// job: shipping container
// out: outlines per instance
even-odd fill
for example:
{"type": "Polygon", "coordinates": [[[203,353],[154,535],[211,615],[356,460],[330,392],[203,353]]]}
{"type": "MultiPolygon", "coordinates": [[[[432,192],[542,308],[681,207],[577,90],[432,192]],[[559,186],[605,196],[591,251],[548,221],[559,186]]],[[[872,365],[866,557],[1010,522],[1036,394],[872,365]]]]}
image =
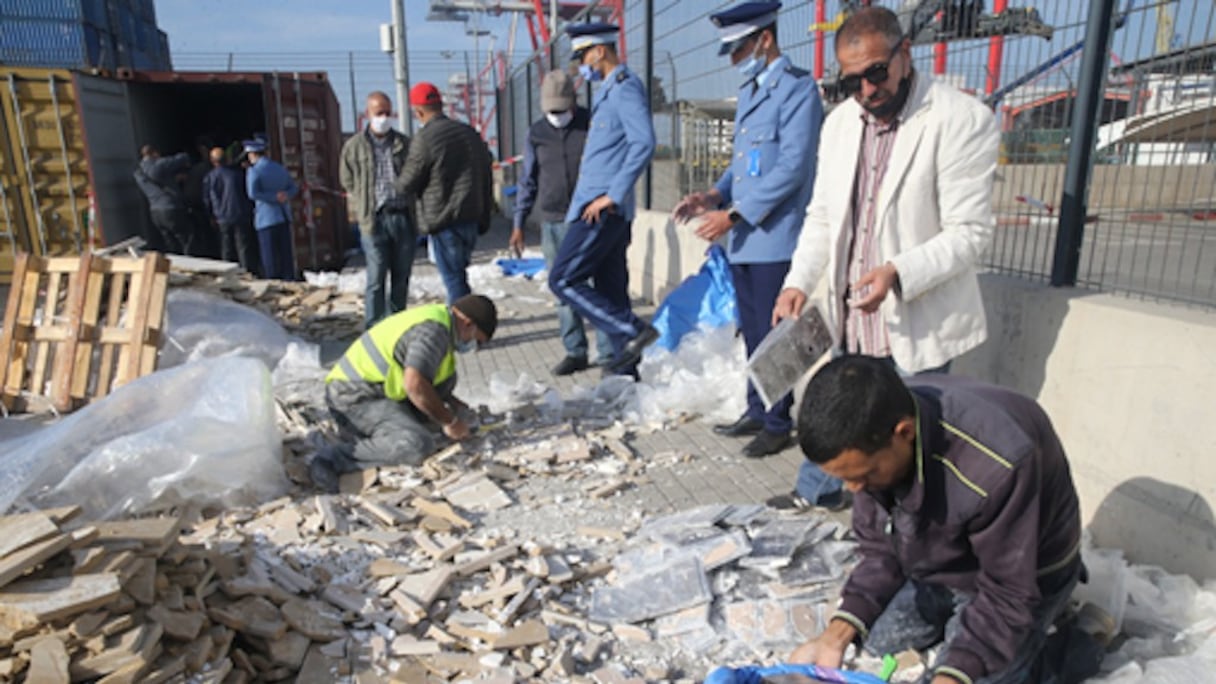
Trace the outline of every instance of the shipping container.
{"type": "Polygon", "coordinates": [[[133,236],[142,236],[155,246],[160,240],[151,228],[145,200],[132,179],[141,144],[153,144],[165,154],[187,151],[202,165],[196,143],[203,137],[222,147],[264,132],[270,141],[270,156],[284,163],[303,190],[293,205],[297,265],[308,270],[340,266],[345,249],[347,218],[337,179],[340,150],[340,120],[336,98],[324,73],[290,74],[182,72],[134,72],[121,79],[60,70],[0,68],[4,116],[0,142],[0,232],[0,248],[0,282],[11,272],[14,248],[41,254],[73,254],[86,247],[112,244],[133,236]]]}

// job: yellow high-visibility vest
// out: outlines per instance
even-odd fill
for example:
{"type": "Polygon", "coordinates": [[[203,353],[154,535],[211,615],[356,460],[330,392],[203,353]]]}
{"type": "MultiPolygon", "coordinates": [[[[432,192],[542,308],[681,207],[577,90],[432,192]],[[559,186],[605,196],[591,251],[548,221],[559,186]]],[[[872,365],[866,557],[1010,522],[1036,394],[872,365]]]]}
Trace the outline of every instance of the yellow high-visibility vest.
{"type": "MultiPolygon", "coordinates": [[[[416,325],[426,322],[438,322],[451,332],[452,328],[451,313],[445,304],[430,304],[403,311],[386,318],[372,327],[347,349],[343,356],[326,377],[326,382],[352,380],[361,380],[374,384],[381,384],[386,398],[402,402],[407,396],[403,377],[404,369],[394,357],[394,349],[401,336],[416,325]]],[[[455,375],[455,357],[452,346],[449,346],[436,375],[431,381],[437,387],[455,375]]]]}

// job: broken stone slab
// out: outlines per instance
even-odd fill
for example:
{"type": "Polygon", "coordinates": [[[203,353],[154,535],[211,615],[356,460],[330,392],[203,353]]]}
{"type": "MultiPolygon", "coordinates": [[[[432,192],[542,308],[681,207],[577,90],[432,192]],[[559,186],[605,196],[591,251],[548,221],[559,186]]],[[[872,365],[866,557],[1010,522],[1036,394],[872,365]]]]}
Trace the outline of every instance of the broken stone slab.
{"type": "Polygon", "coordinates": [[[822,522],[814,517],[797,517],[772,520],[763,526],[751,539],[752,551],[748,556],[739,560],[740,567],[753,568],[763,571],[773,572],[788,565],[797,551],[804,545],[815,541],[813,534],[822,522]]]}
{"type": "Polygon", "coordinates": [[[512,505],[513,501],[509,495],[483,473],[467,473],[454,482],[440,489],[442,496],[454,505],[468,510],[481,511],[498,510],[512,505]]]}
{"type": "Polygon", "coordinates": [[[655,633],[661,638],[674,637],[710,627],[710,604],[706,603],[659,617],[654,622],[655,633]]]}
{"type": "Polygon", "coordinates": [[[294,599],[283,604],[282,617],[291,628],[315,641],[333,641],[347,637],[347,630],[342,621],[342,616],[329,605],[322,601],[299,599],[294,599]]]}
{"type": "Polygon", "coordinates": [[[266,599],[256,596],[246,596],[231,604],[209,609],[209,616],[215,621],[241,633],[268,640],[278,639],[286,633],[287,625],[277,607],[266,599]]]}
{"type": "Polygon", "coordinates": [[[672,613],[711,601],[713,597],[705,571],[699,559],[690,557],[681,557],[667,564],[638,575],[622,585],[597,587],[593,590],[589,615],[592,620],[610,623],[624,622],[634,623],[672,613]]]}
{"type": "Polygon", "coordinates": [[[541,620],[534,619],[526,621],[504,633],[489,643],[494,650],[510,650],[522,647],[548,643],[550,639],[548,628],[541,620]]]}

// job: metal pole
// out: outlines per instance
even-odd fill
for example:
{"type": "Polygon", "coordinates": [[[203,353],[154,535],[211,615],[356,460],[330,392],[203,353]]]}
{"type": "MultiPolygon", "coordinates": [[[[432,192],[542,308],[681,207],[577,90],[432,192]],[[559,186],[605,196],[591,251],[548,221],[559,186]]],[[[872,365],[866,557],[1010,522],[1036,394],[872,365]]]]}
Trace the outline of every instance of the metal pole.
{"type": "Polygon", "coordinates": [[[358,134],[358,122],[360,109],[358,106],[354,60],[354,53],[352,51],[348,53],[348,59],[350,86],[351,113],[355,131],[358,134]]]}
{"type": "MultiPolygon", "coordinates": [[[[988,60],[988,71],[986,79],[985,94],[991,96],[999,88],[1001,77],[1004,47],[1004,37],[998,35],[990,38],[988,60]]],[[[1007,9],[1007,0],[994,0],[993,13],[998,15],[1007,9]]]]}
{"type": "Polygon", "coordinates": [[[408,49],[406,39],[406,20],[404,0],[391,0],[392,4],[393,30],[393,51],[397,101],[398,125],[404,128],[409,134],[413,134],[413,117],[402,113],[408,106],[408,100],[407,95],[410,88],[408,65],[408,49]]]}
{"type": "Polygon", "coordinates": [[[1050,282],[1054,287],[1076,285],[1087,210],[1087,187],[1092,176],[1093,158],[1114,20],[1114,2],[1095,2],[1090,4],[1085,43],[1080,71],[1080,80],[1073,115],[1068,163],[1066,167],[1062,201],[1050,282]]]}
{"type": "MultiPolygon", "coordinates": [[[[646,57],[644,66],[646,91],[653,104],[654,72],[654,0],[645,0],[644,16],[645,20],[645,31],[646,57]]],[[[646,169],[643,185],[643,208],[652,209],[653,191],[653,161],[646,169]]],[[[622,28],[622,38],[625,33],[622,28]]]]}
{"type": "Polygon", "coordinates": [[[822,27],[826,20],[826,0],[816,0],[815,7],[815,20],[817,28],[815,32],[815,40],[813,72],[814,79],[818,82],[822,81],[824,73],[825,51],[825,34],[822,27]]]}

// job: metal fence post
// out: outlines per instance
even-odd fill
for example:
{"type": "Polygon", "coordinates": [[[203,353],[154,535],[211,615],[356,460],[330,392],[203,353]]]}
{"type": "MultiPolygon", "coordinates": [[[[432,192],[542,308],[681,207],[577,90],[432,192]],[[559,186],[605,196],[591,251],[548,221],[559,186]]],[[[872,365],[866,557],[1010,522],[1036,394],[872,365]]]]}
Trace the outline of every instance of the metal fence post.
{"type": "MultiPolygon", "coordinates": [[[[654,74],[654,0],[645,0],[644,14],[645,18],[645,63],[644,67],[645,77],[644,81],[647,95],[651,103],[655,102],[653,90],[655,85],[654,74]]],[[[643,208],[652,209],[653,191],[653,170],[654,166],[653,159],[646,169],[643,184],[643,208]]]]}
{"type": "Polygon", "coordinates": [[[1087,190],[1093,171],[1093,155],[1105,83],[1113,25],[1114,2],[1091,2],[1080,72],[1080,79],[1071,124],[1071,136],[1050,282],[1053,287],[1076,285],[1087,210],[1087,190]]]}

